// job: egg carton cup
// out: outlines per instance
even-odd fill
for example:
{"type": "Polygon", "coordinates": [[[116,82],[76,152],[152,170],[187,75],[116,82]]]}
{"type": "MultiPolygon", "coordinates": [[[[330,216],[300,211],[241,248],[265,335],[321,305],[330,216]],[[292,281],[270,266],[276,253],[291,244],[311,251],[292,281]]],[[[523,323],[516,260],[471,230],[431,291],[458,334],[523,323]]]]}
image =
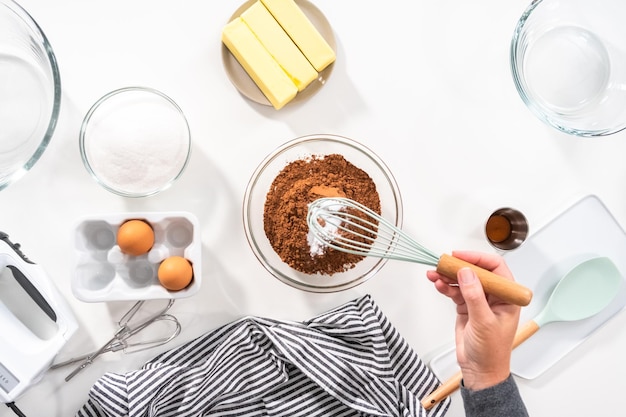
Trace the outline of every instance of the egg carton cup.
{"type": "Polygon", "coordinates": [[[73,295],[81,301],[90,302],[186,298],[197,293],[201,285],[201,245],[199,225],[196,217],[188,212],[129,212],[85,217],[79,220],[75,228],[75,245],[76,259],[71,283],[73,295]],[[154,245],[148,253],[138,256],[133,256],[122,252],[116,241],[118,229],[125,221],[134,219],[146,220],[154,230],[154,245]],[[159,282],[157,275],[159,264],[169,256],[182,256],[192,263],[193,279],[187,287],[178,291],[167,290],[159,282]]]}

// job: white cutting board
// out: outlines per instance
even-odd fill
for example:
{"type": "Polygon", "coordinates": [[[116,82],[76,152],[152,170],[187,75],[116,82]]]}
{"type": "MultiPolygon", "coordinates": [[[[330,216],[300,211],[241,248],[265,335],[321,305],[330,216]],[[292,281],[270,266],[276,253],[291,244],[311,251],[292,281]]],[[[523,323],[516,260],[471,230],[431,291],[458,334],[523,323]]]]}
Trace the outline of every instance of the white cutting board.
{"type": "MultiPolygon", "coordinates": [[[[583,198],[529,238],[521,247],[504,255],[507,262],[517,281],[533,290],[534,295],[531,303],[522,309],[520,323],[533,319],[544,307],[553,289],[561,278],[570,270],[580,263],[592,257],[601,256],[609,257],[616,265],[622,274],[623,280],[626,275],[626,234],[602,202],[594,194],[583,198]]],[[[626,281],[616,297],[610,305],[596,316],[576,322],[560,322],[547,324],[528,340],[513,351],[511,370],[517,376],[533,380],[559,361],[626,306],[626,281]]],[[[446,379],[460,369],[456,363],[454,347],[451,347],[433,358],[430,363],[431,368],[440,379],[446,379]]]]}

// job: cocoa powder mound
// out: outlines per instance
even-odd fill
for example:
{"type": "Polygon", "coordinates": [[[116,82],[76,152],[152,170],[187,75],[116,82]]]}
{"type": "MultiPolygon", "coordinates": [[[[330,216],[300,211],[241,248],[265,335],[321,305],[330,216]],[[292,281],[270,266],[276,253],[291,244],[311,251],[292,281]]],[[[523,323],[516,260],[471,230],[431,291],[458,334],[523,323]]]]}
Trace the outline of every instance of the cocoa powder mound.
{"type": "Polygon", "coordinates": [[[327,247],[322,254],[312,254],[307,238],[309,229],[306,220],[309,204],[318,198],[338,196],[346,197],[361,203],[380,214],[380,199],[375,184],[368,174],[352,164],[339,154],[330,154],[306,158],[289,163],[275,178],[266,197],[264,209],[264,231],[272,247],[284,262],[298,271],[309,274],[321,273],[330,275],[352,269],[364,257],[357,255],[347,254],[327,247]]]}

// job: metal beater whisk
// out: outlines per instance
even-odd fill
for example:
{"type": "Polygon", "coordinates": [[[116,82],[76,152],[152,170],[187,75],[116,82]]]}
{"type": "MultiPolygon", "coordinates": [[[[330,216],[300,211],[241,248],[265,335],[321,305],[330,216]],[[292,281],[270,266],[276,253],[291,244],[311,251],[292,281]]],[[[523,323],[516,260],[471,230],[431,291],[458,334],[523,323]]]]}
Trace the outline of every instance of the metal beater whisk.
{"type": "Polygon", "coordinates": [[[166,306],[157,312],[142,320],[135,322],[132,320],[138,312],[144,305],[146,300],[137,301],[122,317],[118,323],[119,327],[111,339],[94,352],[77,357],[52,365],[50,369],[54,369],[78,363],[80,364],[64,379],[68,381],[88,366],[92,364],[94,360],[104,353],[122,351],[126,353],[138,352],[165,344],[174,339],[181,332],[181,325],[176,317],[167,313],[174,303],[175,299],[169,299],[166,306]],[[135,342],[129,341],[135,336],[156,323],[166,323],[170,325],[165,334],[159,335],[151,340],[142,340],[135,342]]]}
{"type": "Polygon", "coordinates": [[[341,197],[318,198],[308,206],[307,221],[310,232],[314,238],[327,247],[343,252],[357,255],[413,262],[436,267],[437,271],[448,278],[456,281],[458,270],[464,267],[471,267],[482,282],[485,292],[498,297],[505,301],[522,306],[528,305],[532,298],[532,292],[522,285],[452,256],[446,254],[438,256],[378,214],[362,204],[350,199],[341,197]]]}

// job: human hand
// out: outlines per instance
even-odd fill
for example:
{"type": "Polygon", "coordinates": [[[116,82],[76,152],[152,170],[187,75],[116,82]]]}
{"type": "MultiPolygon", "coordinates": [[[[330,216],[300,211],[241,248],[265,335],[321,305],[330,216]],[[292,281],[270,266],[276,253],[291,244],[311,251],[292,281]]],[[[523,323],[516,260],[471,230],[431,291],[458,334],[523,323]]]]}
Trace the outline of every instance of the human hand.
{"type": "MultiPolygon", "coordinates": [[[[483,389],[497,384],[505,380],[510,374],[510,360],[513,341],[519,320],[520,306],[506,303],[493,296],[486,296],[479,280],[470,268],[463,268],[458,273],[458,287],[454,281],[434,271],[427,271],[427,278],[433,282],[437,290],[451,299],[457,306],[457,316],[455,330],[457,360],[462,370],[464,387],[474,390],[483,389]]],[[[474,252],[454,251],[453,256],[493,272],[513,281],[513,276],[503,258],[499,255],[474,252]]]]}

